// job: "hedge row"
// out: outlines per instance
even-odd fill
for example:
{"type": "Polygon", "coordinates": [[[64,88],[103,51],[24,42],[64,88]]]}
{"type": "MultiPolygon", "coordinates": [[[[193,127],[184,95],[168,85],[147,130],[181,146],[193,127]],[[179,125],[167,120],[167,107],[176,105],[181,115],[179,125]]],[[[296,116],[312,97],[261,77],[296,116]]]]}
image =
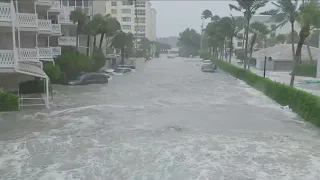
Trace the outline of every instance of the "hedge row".
{"type": "Polygon", "coordinates": [[[0,91],[0,111],[17,111],[19,109],[18,98],[16,95],[10,93],[4,92],[1,88],[0,91]]]}
{"type": "Polygon", "coordinates": [[[320,126],[320,97],[298,89],[273,81],[267,78],[264,78],[255,74],[250,71],[237,67],[221,60],[217,60],[217,66],[221,69],[229,73],[233,76],[239,79],[245,81],[249,85],[256,89],[261,91],[266,95],[280,104],[284,106],[288,105],[291,109],[301,117],[307,121],[311,122],[317,126],[320,126]]]}

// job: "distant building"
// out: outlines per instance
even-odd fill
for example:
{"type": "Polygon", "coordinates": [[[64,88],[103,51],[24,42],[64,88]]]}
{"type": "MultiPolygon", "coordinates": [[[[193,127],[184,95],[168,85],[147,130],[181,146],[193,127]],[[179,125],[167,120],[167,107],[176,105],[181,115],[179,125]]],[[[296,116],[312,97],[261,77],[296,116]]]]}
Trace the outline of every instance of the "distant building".
{"type": "MultiPolygon", "coordinates": [[[[279,34],[287,34],[291,32],[291,26],[290,22],[286,23],[284,26],[277,28],[276,28],[279,24],[274,21],[270,21],[271,16],[259,15],[255,16],[253,16],[250,22],[250,23],[257,22],[262,22],[267,25],[270,30],[272,30],[272,31],[268,36],[267,34],[268,39],[270,37],[275,37],[279,34]]],[[[234,44],[235,49],[242,49],[243,45],[244,46],[243,42],[244,43],[243,39],[235,39],[234,44]]],[[[295,31],[299,32],[300,31],[300,27],[296,22],[294,26],[295,31]]],[[[238,35],[243,37],[244,39],[245,32],[244,28],[238,35]]],[[[247,45],[250,46],[250,44],[247,45]]],[[[250,34],[249,37],[250,39],[250,34]]]]}

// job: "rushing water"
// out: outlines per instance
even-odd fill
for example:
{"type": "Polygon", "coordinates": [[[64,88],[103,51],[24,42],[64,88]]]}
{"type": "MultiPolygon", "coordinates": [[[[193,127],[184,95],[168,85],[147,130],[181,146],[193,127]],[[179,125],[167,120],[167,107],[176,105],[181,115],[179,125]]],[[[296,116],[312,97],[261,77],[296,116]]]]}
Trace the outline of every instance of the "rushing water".
{"type": "Polygon", "coordinates": [[[199,61],[195,59],[167,59],[163,58],[154,60],[139,68],[137,72],[127,75],[114,77],[108,85],[93,85],[72,87],[56,86],[51,109],[25,110],[18,113],[5,113],[0,115],[0,179],[7,180],[111,180],[178,180],[197,179],[201,180],[224,179],[246,180],[251,179],[302,179],[311,180],[320,179],[320,151],[319,130],[302,121],[287,109],[281,107],[263,95],[223,72],[211,73],[201,73],[199,65],[199,61]]]}

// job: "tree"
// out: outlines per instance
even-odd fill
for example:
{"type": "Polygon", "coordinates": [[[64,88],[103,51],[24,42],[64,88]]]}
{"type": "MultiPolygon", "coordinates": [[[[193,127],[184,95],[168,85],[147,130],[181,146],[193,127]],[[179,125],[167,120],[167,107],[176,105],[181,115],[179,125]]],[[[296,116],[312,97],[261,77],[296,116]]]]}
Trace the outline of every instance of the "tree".
{"type": "Polygon", "coordinates": [[[139,48],[143,50],[145,56],[149,53],[150,49],[151,43],[149,39],[145,37],[141,38],[141,39],[139,43],[139,48]]]}
{"type": "Polygon", "coordinates": [[[198,55],[198,54],[200,47],[200,41],[201,35],[198,33],[193,29],[187,28],[187,29],[180,33],[179,36],[178,41],[178,45],[180,48],[180,55],[184,57],[189,57],[190,55],[194,56],[198,55]]]}
{"type": "Polygon", "coordinates": [[[293,33],[293,37],[292,34],[292,32],[288,33],[286,36],[286,42],[291,44],[294,43],[292,44],[297,44],[299,40],[299,36],[298,32],[294,31],[293,33]]]}
{"type": "Polygon", "coordinates": [[[234,6],[236,5],[229,4],[230,10],[234,9],[235,10],[243,13],[245,20],[246,18],[245,35],[245,54],[244,67],[246,70],[247,65],[247,61],[248,57],[247,58],[248,48],[248,41],[249,29],[251,17],[255,14],[258,9],[265,6],[268,1],[269,0],[235,0],[238,2],[238,6],[234,6]]]}
{"type": "Polygon", "coordinates": [[[76,8],[75,10],[70,13],[70,19],[73,23],[77,24],[76,39],[77,39],[76,42],[76,46],[78,49],[79,43],[79,35],[83,29],[85,24],[88,22],[88,18],[87,17],[84,13],[82,9],[83,8],[76,8]]]}
{"type": "Polygon", "coordinates": [[[111,46],[117,49],[120,49],[121,55],[122,65],[124,65],[124,56],[126,44],[125,41],[126,43],[126,33],[120,30],[121,31],[116,32],[116,33],[112,39],[112,41],[111,46]]]}
{"type": "Polygon", "coordinates": [[[244,20],[246,20],[242,17],[240,17],[234,18],[231,14],[231,22],[229,31],[227,31],[227,35],[228,35],[230,39],[229,42],[229,63],[231,63],[232,54],[233,50],[233,41],[234,37],[238,37],[238,33],[244,28],[244,20]]]}
{"type": "Polygon", "coordinates": [[[250,68],[250,64],[252,56],[253,50],[253,48],[256,42],[257,37],[260,36],[264,36],[264,37],[269,33],[269,29],[268,28],[264,23],[260,22],[254,22],[250,24],[250,32],[253,33],[252,40],[251,38],[250,53],[250,58],[249,58],[250,60],[248,64],[248,69],[250,68]]]}
{"type": "Polygon", "coordinates": [[[114,33],[121,29],[120,23],[118,22],[116,18],[111,17],[110,13],[109,15],[108,13],[107,15],[103,17],[103,21],[101,22],[100,29],[100,39],[99,46],[100,50],[102,48],[102,44],[105,36],[110,37],[111,37],[115,34],[114,33]]]}
{"type": "Polygon", "coordinates": [[[276,37],[277,41],[281,43],[282,44],[284,44],[286,40],[286,35],[284,34],[278,34],[276,37]]]}
{"type": "Polygon", "coordinates": [[[101,29],[101,25],[103,24],[103,20],[104,20],[102,15],[100,14],[95,14],[86,26],[87,30],[88,28],[89,34],[93,36],[93,48],[94,50],[97,46],[96,41],[96,37],[99,33],[100,35],[101,29]]]}
{"type": "Polygon", "coordinates": [[[209,10],[207,9],[203,11],[202,14],[202,19],[207,19],[212,17],[212,12],[209,10]]]}
{"type": "Polygon", "coordinates": [[[155,42],[156,50],[156,52],[167,51],[171,49],[171,45],[159,42],[155,42]]]}
{"type": "Polygon", "coordinates": [[[130,33],[130,32],[126,34],[125,43],[125,53],[129,56],[131,56],[133,53],[134,42],[132,41],[134,41],[134,37],[132,33],[130,33]]]}

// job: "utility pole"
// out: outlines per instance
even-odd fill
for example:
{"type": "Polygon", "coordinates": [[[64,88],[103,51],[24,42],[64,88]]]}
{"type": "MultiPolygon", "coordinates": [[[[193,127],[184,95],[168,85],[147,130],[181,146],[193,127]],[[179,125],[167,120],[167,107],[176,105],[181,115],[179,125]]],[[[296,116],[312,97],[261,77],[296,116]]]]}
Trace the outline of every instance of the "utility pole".
{"type": "Polygon", "coordinates": [[[201,29],[201,33],[200,46],[200,53],[204,52],[203,51],[203,30],[204,18],[202,21],[201,29]]]}

